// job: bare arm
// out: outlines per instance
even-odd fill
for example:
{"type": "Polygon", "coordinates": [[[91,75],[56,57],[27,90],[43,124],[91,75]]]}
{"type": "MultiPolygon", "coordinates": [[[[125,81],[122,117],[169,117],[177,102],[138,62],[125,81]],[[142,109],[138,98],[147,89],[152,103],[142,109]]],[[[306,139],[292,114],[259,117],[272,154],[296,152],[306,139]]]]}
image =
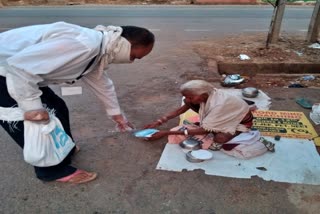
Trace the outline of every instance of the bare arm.
{"type": "Polygon", "coordinates": [[[190,130],[187,130],[187,132],[183,131],[172,131],[166,130],[160,131],[154,134],[150,137],[145,140],[156,140],[169,135],[186,135],[184,134],[193,135],[201,135],[208,134],[209,132],[200,127],[199,128],[190,130]]]}
{"type": "Polygon", "coordinates": [[[184,105],[179,108],[165,115],[156,121],[150,124],[144,126],[144,128],[153,128],[161,125],[169,120],[174,118],[184,113],[188,110],[191,109],[186,105],[184,105]]]}

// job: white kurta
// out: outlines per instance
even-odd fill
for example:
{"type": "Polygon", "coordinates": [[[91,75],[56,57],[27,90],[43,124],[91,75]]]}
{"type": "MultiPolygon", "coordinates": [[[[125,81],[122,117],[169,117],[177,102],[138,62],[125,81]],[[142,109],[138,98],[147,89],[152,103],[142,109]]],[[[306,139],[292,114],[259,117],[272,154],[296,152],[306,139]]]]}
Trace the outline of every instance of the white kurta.
{"type": "Polygon", "coordinates": [[[121,113],[113,83],[108,77],[105,71],[102,76],[98,69],[100,60],[105,50],[101,50],[101,44],[105,38],[100,31],[62,22],[52,23],[54,24],[37,25],[14,29],[0,34],[0,69],[2,70],[1,75],[6,77],[9,94],[17,101],[19,107],[25,111],[34,110],[42,108],[42,104],[40,98],[41,92],[38,87],[45,86],[52,84],[59,84],[75,80],[85,69],[91,60],[96,56],[97,57],[92,65],[81,79],[97,96],[103,103],[109,115],[115,115],[121,113]]]}

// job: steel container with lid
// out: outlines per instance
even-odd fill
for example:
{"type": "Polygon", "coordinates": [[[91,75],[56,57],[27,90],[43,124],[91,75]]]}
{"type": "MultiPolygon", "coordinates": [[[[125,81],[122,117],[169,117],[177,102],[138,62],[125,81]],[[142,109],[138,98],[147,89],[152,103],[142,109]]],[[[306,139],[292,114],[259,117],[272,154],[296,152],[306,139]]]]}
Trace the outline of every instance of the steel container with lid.
{"type": "Polygon", "coordinates": [[[242,90],[242,95],[245,97],[250,98],[254,98],[258,96],[259,92],[260,91],[256,88],[252,87],[247,87],[243,89],[242,90]]]}

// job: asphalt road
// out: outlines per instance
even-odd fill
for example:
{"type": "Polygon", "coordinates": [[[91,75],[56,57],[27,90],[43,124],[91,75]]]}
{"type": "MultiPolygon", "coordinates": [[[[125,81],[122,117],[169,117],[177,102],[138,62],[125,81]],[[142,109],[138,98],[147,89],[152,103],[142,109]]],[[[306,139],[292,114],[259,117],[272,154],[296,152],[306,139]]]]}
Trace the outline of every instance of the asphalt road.
{"type": "MultiPolygon", "coordinates": [[[[89,27],[93,27],[99,24],[110,25],[135,25],[147,27],[153,31],[163,40],[173,41],[184,40],[202,40],[210,37],[227,33],[252,32],[264,32],[268,31],[271,19],[273,8],[271,5],[267,6],[210,6],[205,6],[88,6],[44,7],[26,7],[4,8],[0,9],[0,31],[22,26],[36,24],[49,23],[57,21],[65,21],[89,27]]],[[[291,7],[287,6],[283,21],[282,30],[288,32],[306,32],[308,28],[311,15],[314,7],[291,7]]]]}

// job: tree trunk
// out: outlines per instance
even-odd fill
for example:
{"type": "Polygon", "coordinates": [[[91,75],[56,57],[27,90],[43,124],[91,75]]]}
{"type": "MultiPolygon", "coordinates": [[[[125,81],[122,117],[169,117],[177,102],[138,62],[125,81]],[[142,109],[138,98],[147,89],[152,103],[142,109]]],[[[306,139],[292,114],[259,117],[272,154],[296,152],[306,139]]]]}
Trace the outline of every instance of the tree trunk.
{"type": "Polygon", "coordinates": [[[285,9],[285,5],[287,0],[277,0],[273,13],[272,19],[271,22],[267,39],[266,46],[268,48],[270,43],[276,43],[278,40],[280,33],[281,26],[284,13],[285,9]]]}
{"type": "Polygon", "coordinates": [[[319,37],[320,29],[320,0],[318,0],[315,6],[312,17],[311,18],[308,31],[307,37],[307,41],[311,43],[317,42],[319,37]]]}

